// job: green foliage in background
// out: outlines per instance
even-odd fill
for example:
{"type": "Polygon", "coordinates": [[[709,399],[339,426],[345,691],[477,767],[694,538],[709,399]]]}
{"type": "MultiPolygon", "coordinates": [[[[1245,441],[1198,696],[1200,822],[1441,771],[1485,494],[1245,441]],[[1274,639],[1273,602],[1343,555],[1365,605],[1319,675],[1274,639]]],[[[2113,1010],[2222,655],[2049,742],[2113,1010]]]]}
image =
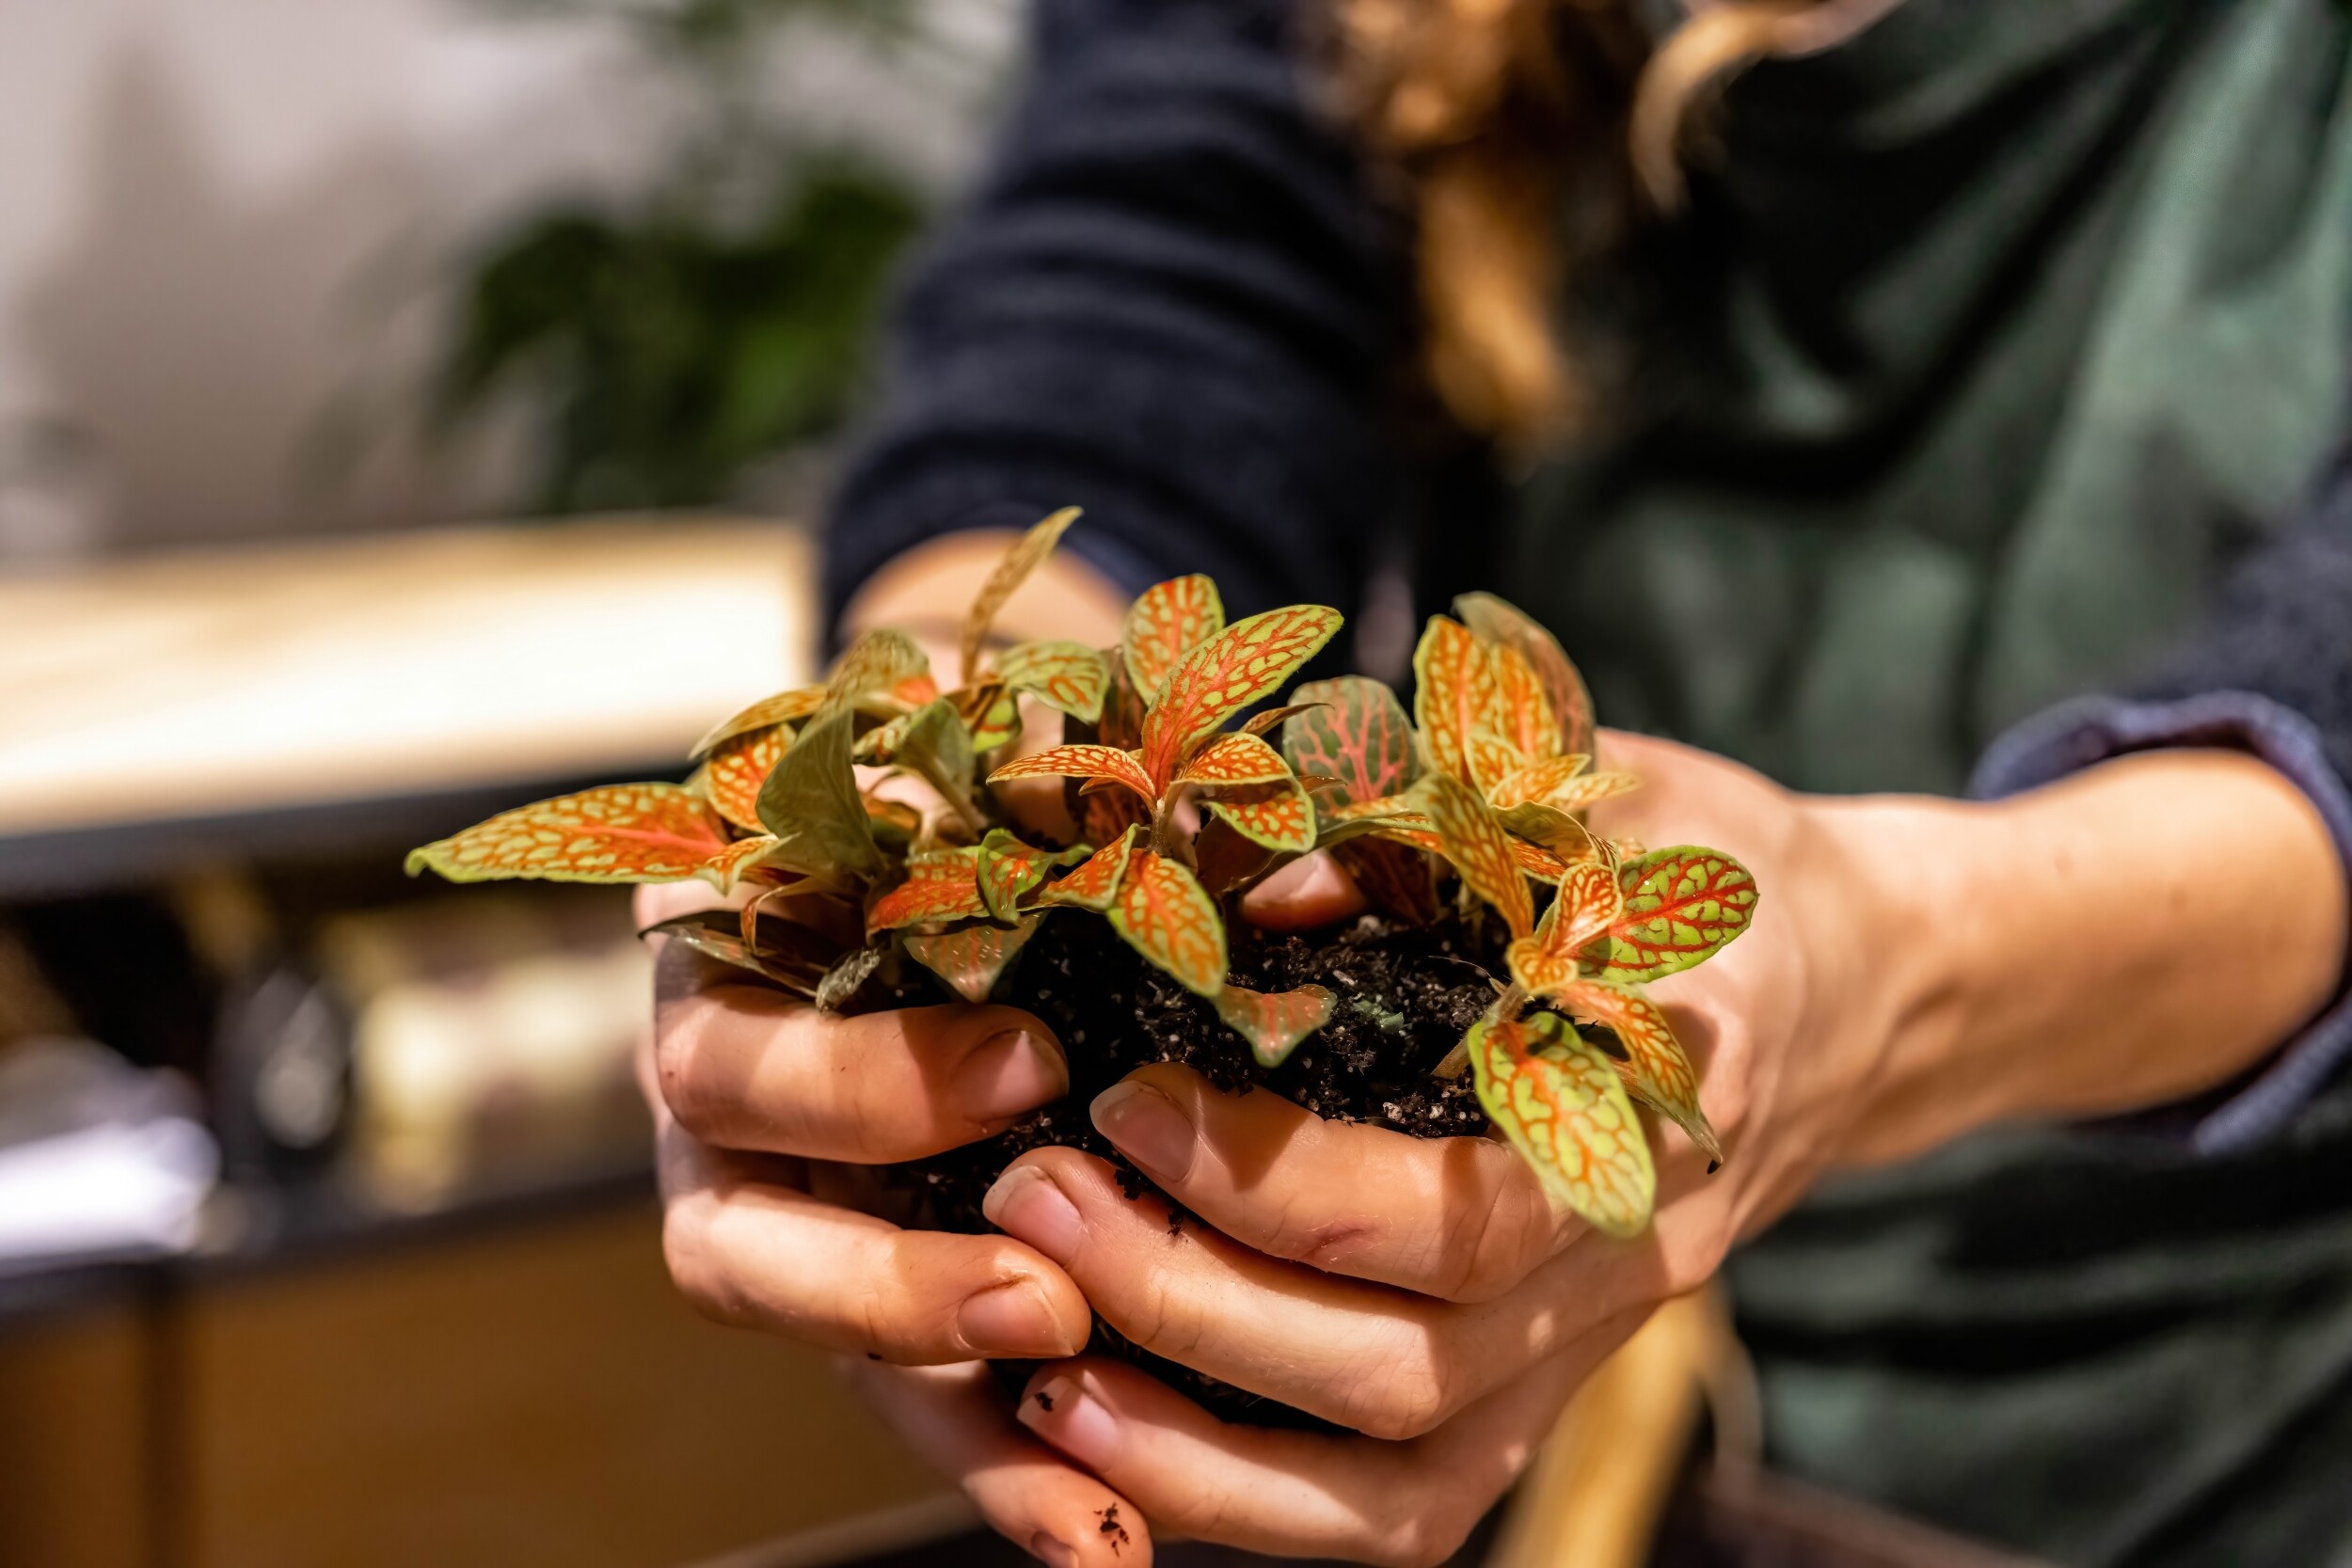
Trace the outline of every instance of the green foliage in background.
{"type": "Polygon", "coordinates": [[[870,0],[496,0],[498,9],[516,16],[606,19],[625,28],[640,49],[675,75],[700,111],[653,192],[625,211],[573,204],[530,215],[482,249],[462,287],[457,327],[441,358],[433,409],[439,429],[464,429],[519,393],[536,448],[535,509],[552,513],[722,502],[755,463],[834,428],[849,411],[893,264],[923,221],[922,203],[905,184],[864,161],[799,141],[760,101],[750,67],[771,30],[791,22],[851,30],[878,47],[901,47],[910,35],[905,7],[870,0]]]}

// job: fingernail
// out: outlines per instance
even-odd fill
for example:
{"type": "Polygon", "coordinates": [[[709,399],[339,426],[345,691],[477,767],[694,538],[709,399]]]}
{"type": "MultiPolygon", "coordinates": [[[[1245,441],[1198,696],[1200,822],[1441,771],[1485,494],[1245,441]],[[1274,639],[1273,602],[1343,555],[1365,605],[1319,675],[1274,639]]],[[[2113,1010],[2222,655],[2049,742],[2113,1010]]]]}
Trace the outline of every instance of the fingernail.
{"type": "Polygon", "coordinates": [[[1055,1568],[1075,1568],[1080,1560],[1073,1547],[1043,1532],[1038,1532],[1031,1537],[1026,1548],[1031,1556],[1055,1568]]]}
{"type": "Polygon", "coordinates": [[[1094,1126],[1151,1175],[1170,1185],[1188,1176],[1199,1144],[1197,1132],[1181,1108],[1168,1095],[1144,1084],[1120,1083],[1097,1097],[1089,1109],[1094,1126]]]}
{"type": "Polygon", "coordinates": [[[956,1317],[960,1335],[972,1349],[984,1355],[1050,1357],[1070,1354],[1073,1350],[1042,1293],[1032,1280],[1019,1279],[975,1293],[961,1304],[956,1317]]]}
{"type": "Polygon", "coordinates": [[[1004,1172],[982,1200],[983,1214],[1002,1230],[1029,1244],[1057,1263],[1066,1263],[1074,1256],[1082,1241],[1083,1226],[1077,1210],[1045,1173],[1032,1165],[1017,1165],[1004,1172]]]}
{"type": "Polygon", "coordinates": [[[955,1101],[972,1120],[987,1124],[1008,1119],[1057,1100],[1068,1091],[1066,1060],[1053,1042],[1026,1030],[1010,1030],[993,1036],[977,1047],[954,1069],[949,1087],[955,1101]]]}
{"type": "Polygon", "coordinates": [[[1021,1401],[1018,1417],[1022,1423],[1067,1454],[1100,1473],[1115,1464],[1121,1447],[1121,1433],[1116,1418],[1073,1378],[1056,1375],[1021,1401]]]}

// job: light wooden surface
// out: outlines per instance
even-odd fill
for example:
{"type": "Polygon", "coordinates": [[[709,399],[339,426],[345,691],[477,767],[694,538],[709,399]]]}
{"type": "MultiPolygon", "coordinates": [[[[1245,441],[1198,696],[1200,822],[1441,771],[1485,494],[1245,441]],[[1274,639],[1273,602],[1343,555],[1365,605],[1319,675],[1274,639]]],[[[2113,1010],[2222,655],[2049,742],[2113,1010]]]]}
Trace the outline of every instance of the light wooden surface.
{"type": "Polygon", "coordinates": [[[584,777],[676,756],[708,725],[741,705],[804,678],[813,667],[815,553],[804,531],[780,525],[676,515],[458,530],[144,558],[69,573],[0,579],[0,837],[428,793],[507,782],[584,777]]]}

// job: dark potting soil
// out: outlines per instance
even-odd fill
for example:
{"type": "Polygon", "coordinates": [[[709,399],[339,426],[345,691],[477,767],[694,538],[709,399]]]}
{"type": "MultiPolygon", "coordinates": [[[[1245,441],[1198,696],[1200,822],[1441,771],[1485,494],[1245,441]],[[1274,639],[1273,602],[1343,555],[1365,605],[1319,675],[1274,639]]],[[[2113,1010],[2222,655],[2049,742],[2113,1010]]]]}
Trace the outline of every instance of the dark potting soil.
{"type": "MultiPolygon", "coordinates": [[[[1234,925],[1230,978],[1269,992],[1317,982],[1337,993],[1336,1016],[1276,1069],[1266,1070],[1208,1005],[1143,961],[1103,918],[1064,910],[1049,913],[999,995],[1002,1002],[1031,1011],[1053,1028],[1068,1056],[1071,1094],[994,1139],[900,1168],[902,1177],[924,1185],[930,1221],[945,1229],[976,1233],[993,1228],[979,1211],[982,1198],[1006,1165],[1029,1148],[1076,1147],[1114,1163],[1132,1196],[1153,1189],[1093,1127],[1088,1112],[1092,1099],[1140,1066],[1162,1061],[1183,1063],[1230,1093],[1267,1088],[1327,1118],[1365,1121],[1424,1137],[1480,1134],[1488,1127],[1468,1073],[1438,1080],[1431,1071],[1494,999],[1501,956],[1482,928],[1451,916],[1433,927],[1396,927],[1375,917],[1311,936],[1269,936],[1234,925]]],[[[1286,1425],[1323,1424],[1303,1414],[1143,1352],[1098,1317],[1092,1347],[1142,1365],[1224,1418],[1286,1425]]],[[[1171,1245],[1198,1220],[1178,1211],[1171,1223],[1171,1245]]],[[[1028,1373],[1028,1364],[1000,1366],[1016,1388],[1028,1373]]],[[[931,999],[902,991],[898,1005],[931,999]]]]}

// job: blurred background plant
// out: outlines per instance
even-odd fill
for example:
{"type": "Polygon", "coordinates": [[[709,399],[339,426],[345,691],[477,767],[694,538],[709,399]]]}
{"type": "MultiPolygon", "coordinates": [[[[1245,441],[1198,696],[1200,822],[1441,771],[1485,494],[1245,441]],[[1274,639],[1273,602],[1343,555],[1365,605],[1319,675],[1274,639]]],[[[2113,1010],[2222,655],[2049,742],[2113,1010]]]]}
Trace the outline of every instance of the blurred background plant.
{"type": "Polygon", "coordinates": [[[678,84],[691,109],[659,179],[628,203],[568,201],[527,214],[492,236],[472,257],[436,378],[431,414],[436,431],[452,436],[519,402],[532,457],[531,510],[557,513],[739,502],[753,475],[768,462],[833,430],[850,410],[894,262],[922,224],[926,200],[911,182],[795,121],[790,95],[778,95],[759,67],[771,50],[806,42],[811,32],[895,59],[946,47],[910,0],[481,0],[491,11],[522,20],[601,20],[678,84]]]}

